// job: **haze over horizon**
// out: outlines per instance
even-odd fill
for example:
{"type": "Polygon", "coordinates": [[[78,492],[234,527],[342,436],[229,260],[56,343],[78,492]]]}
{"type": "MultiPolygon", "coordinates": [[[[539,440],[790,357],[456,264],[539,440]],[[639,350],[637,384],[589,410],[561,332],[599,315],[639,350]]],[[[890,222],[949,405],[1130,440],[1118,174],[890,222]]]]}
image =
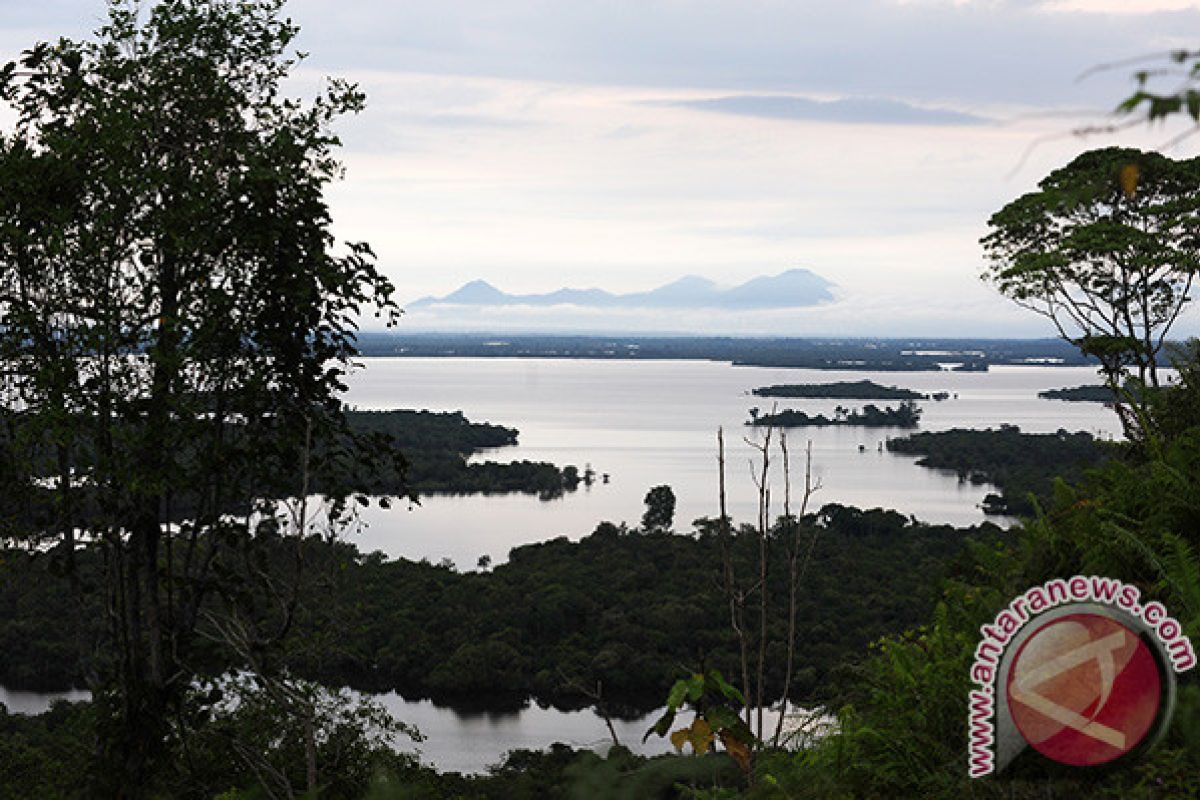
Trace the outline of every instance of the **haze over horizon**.
{"type": "MultiPolygon", "coordinates": [[[[452,314],[416,309],[402,320],[401,329],[610,329],[804,335],[1048,336],[1049,323],[1012,305],[978,280],[983,257],[978,242],[989,216],[1081,151],[1111,144],[1158,147],[1175,133],[1160,127],[1080,139],[1069,134],[1077,126],[1110,122],[1107,112],[1132,90],[1129,65],[1079,78],[1090,68],[1190,45],[1200,27],[1200,0],[848,0],[836,3],[715,0],[682,3],[659,0],[546,4],[525,0],[291,1],[286,9],[303,30],[297,47],[315,54],[301,68],[296,93],[308,97],[326,74],[357,81],[369,96],[366,113],[341,122],[347,177],[329,195],[339,237],[370,242],[404,299],[444,295],[477,278],[521,295],[594,285],[618,294],[646,292],[689,274],[729,285],[803,266],[839,287],[834,301],[805,309],[720,312],[508,307],[452,314]]],[[[102,0],[48,0],[0,6],[0,54],[5,62],[38,40],[88,35],[105,13],[102,0]]],[[[1175,333],[1200,333],[1194,309],[1183,317],[1175,333]]],[[[1167,154],[1190,158],[1196,145],[1188,139],[1167,154]]]]}

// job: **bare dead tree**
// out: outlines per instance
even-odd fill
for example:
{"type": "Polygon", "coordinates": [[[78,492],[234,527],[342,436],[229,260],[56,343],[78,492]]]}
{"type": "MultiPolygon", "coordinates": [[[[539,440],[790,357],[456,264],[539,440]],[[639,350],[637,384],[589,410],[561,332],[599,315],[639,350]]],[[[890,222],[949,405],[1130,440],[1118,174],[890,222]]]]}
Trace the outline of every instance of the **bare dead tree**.
{"type": "MultiPolygon", "coordinates": [[[[776,431],[774,426],[768,426],[761,440],[743,439],[756,453],[750,461],[750,474],[757,493],[758,511],[754,534],[757,539],[757,574],[743,585],[737,579],[733,554],[734,538],[727,509],[723,429],[718,431],[719,497],[721,518],[718,530],[721,544],[724,594],[729,605],[731,625],[738,643],[743,688],[745,720],[760,741],[766,741],[765,707],[767,698],[766,677],[767,652],[770,639],[768,622],[771,608],[768,586],[772,557],[771,483],[772,451],[776,431]],[[747,608],[752,602],[756,605],[758,629],[753,636],[747,623],[747,608]],[[751,672],[751,649],[755,653],[751,672]]],[[[806,445],[804,481],[798,516],[793,515],[789,449],[785,432],[781,429],[778,433],[783,473],[783,515],[779,524],[780,534],[787,536],[788,602],[786,677],[781,698],[780,711],[771,740],[776,747],[782,735],[783,717],[788,707],[796,658],[799,595],[819,537],[819,529],[814,527],[807,537],[800,521],[807,514],[812,497],[822,487],[812,470],[812,443],[806,445]]]]}
{"type": "Polygon", "coordinates": [[[790,506],[790,482],[789,455],[785,432],[781,431],[780,440],[785,486],[784,521],[792,534],[789,553],[789,601],[788,638],[785,680],[775,732],[771,744],[777,748],[782,732],[784,717],[787,711],[795,660],[798,599],[799,590],[815,549],[820,529],[813,526],[804,560],[800,562],[802,526],[798,522],[805,517],[811,497],[821,488],[819,479],[814,481],[812,473],[812,441],[808,441],[806,446],[804,487],[798,519],[792,516],[790,506]]]}
{"type": "Polygon", "coordinates": [[[596,680],[594,690],[581,680],[569,675],[559,667],[558,674],[563,684],[589,700],[605,722],[614,746],[622,746],[603,697],[603,685],[600,679],[596,680]]]}
{"type": "Polygon", "coordinates": [[[770,484],[769,477],[771,443],[775,426],[767,426],[762,442],[757,442],[745,437],[745,442],[760,453],[761,461],[760,469],[757,473],[752,460],[750,467],[751,477],[758,492],[758,523],[756,531],[758,539],[758,581],[752,590],[757,590],[759,603],[759,629],[754,700],[756,707],[756,735],[761,741],[764,732],[763,709],[765,694],[765,670],[768,635],[768,596],[767,585],[769,558],[770,509],[770,484]]]}
{"type": "Polygon", "coordinates": [[[719,537],[721,545],[723,576],[723,589],[729,608],[731,626],[738,643],[740,662],[742,695],[745,701],[744,712],[747,727],[751,724],[750,688],[748,646],[745,622],[745,603],[746,595],[737,584],[732,549],[732,533],[727,506],[723,428],[719,428],[717,433],[719,488],[719,508],[720,512],[719,537]]]}

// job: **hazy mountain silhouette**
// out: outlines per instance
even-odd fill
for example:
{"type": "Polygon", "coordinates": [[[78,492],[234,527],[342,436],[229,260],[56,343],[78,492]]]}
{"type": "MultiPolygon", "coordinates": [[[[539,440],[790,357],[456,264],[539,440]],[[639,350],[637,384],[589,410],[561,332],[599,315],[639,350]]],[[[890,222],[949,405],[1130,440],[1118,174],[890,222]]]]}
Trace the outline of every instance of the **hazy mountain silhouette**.
{"type": "Polygon", "coordinates": [[[687,276],[650,291],[624,294],[615,294],[598,288],[586,289],[563,288],[544,294],[508,294],[483,280],[476,280],[443,297],[425,297],[410,303],[407,308],[414,309],[438,305],[501,306],[544,306],[567,305],[605,308],[716,308],[737,310],[786,308],[811,306],[831,300],[833,284],[809,270],[797,268],[772,276],[761,276],[734,287],[724,288],[703,277],[687,276]]]}

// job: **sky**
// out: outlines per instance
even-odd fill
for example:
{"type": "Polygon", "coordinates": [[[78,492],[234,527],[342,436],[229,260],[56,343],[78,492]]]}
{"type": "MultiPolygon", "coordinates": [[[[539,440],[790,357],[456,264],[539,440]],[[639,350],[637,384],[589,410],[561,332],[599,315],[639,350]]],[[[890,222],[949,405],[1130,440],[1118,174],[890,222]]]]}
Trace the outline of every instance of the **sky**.
{"type": "MultiPolygon", "coordinates": [[[[1075,129],[1112,122],[1108,112],[1133,89],[1131,65],[1094,69],[1200,43],[1200,0],[838,0],[291,0],[286,11],[303,29],[298,47],[310,53],[293,86],[304,94],[328,74],[356,81],[369,97],[366,112],[341,124],[347,177],[329,193],[339,237],[370,242],[403,301],[447,293],[478,278],[514,293],[548,292],[564,286],[634,293],[695,273],[727,285],[801,266],[837,284],[836,301],[817,308],[754,313],[443,309],[406,314],[399,329],[562,330],[845,336],[1053,336],[1050,323],[1013,306],[978,278],[984,264],[979,243],[989,216],[1082,150],[1114,144],[1162,148],[1178,130],[1160,127],[1080,138],[1075,129]]],[[[104,14],[101,0],[0,0],[0,55],[5,61],[40,38],[87,35],[104,14]]],[[[1164,151],[1177,158],[1197,155],[1199,136],[1164,151]]],[[[1200,333],[1200,312],[1190,311],[1178,330],[1200,333]]]]}

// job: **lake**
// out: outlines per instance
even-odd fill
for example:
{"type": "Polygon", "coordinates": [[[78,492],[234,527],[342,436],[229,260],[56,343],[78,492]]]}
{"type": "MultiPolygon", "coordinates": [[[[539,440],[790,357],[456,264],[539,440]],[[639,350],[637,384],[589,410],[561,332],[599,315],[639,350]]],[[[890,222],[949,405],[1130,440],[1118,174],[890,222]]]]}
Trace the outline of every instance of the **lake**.
{"type": "MultiPolygon", "coordinates": [[[[671,484],[678,499],[675,528],[687,531],[693,518],[718,515],[716,429],[726,430],[730,514],[740,521],[753,521],[757,507],[748,464],[754,452],[742,439],[751,406],[769,410],[773,400],[748,395],[755,387],[781,383],[819,383],[865,379],[927,393],[947,391],[957,398],[923,404],[922,430],[1016,424],[1027,431],[1085,430],[1104,437],[1120,435],[1115,414],[1099,404],[1041,400],[1039,390],[1097,382],[1092,368],[1029,366],[994,367],[990,372],[870,373],[743,367],[718,362],[513,359],[367,359],[349,381],[348,403],[366,409],[409,408],[464,412],[470,420],[519,428],[520,444],[478,456],[500,460],[530,459],[592,467],[612,479],[550,502],[523,495],[424,498],[417,508],[361,509],[363,529],[350,536],[364,551],[380,550],[393,557],[450,559],[463,569],[472,569],[481,554],[502,562],[512,547],[561,535],[575,539],[590,533],[600,520],[639,522],[647,489],[658,484],[671,484]]],[[[926,521],[970,525],[986,519],[977,506],[989,488],[960,483],[955,476],[916,466],[913,457],[878,452],[878,443],[906,431],[838,427],[794,429],[790,434],[794,492],[803,481],[803,444],[812,441],[813,471],[822,484],[813,505],[836,503],[894,508],[926,521]]],[[[479,772],[514,748],[544,748],[556,741],[597,748],[610,740],[603,720],[592,711],[563,712],[531,706],[517,713],[463,713],[389,693],[377,697],[399,719],[416,725],[429,739],[414,748],[442,770],[479,772]]],[[[642,746],[639,741],[657,715],[615,723],[622,743],[648,755],[669,750],[669,744],[657,737],[642,746]]],[[[39,713],[56,696],[0,689],[0,701],[18,713],[39,713]]],[[[779,400],[779,407],[830,413],[839,401],[779,400]]],[[[777,471],[775,496],[783,496],[777,471]]]]}
{"type": "MultiPolygon", "coordinates": [[[[405,700],[394,693],[375,696],[396,718],[415,725],[428,739],[416,745],[401,741],[399,749],[418,752],[424,762],[434,764],[442,771],[477,773],[501,761],[508,751],[516,749],[545,749],[557,741],[575,747],[604,751],[613,743],[604,720],[592,710],[565,712],[533,705],[516,713],[464,713],[436,706],[429,701],[413,702],[405,700]]],[[[621,745],[643,755],[656,755],[674,751],[668,739],[652,735],[644,744],[641,739],[666,709],[659,710],[633,719],[612,719],[613,725],[621,745]]],[[[773,731],[778,712],[768,710],[763,712],[767,731],[773,731]]],[[[680,714],[680,726],[691,722],[692,714],[685,712],[680,714]]],[[[785,721],[785,726],[790,726],[790,719],[805,718],[801,712],[785,721]]]]}
{"type": "MultiPolygon", "coordinates": [[[[751,406],[768,411],[773,404],[830,414],[836,405],[860,406],[860,401],[776,400],[749,395],[753,388],[771,384],[870,380],[926,393],[951,392],[951,400],[924,403],[920,430],[982,428],[1011,422],[1030,432],[1087,431],[1100,436],[1120,436],[1116,415],[1102,405],[1038,399],[1041,390],[1099,382],[1090,367],[1004,366],[985,372],[870,372],[746,367],[707,361],[624,361],[545,359],[371,358],[349,378],[348,403],[364,409],[408,408],[464,412],[470,420],[519,428],[519,445],[477,455],[477,459],[546,461],[592,467],[612,478],[549,502],[525,495],[425,497],[419,506],[362,509],[363,529],[350,536],[364,551],[380,550],[392,557],[452,561],[461,569],[473,569],[481,555],[501,563],[514,546],[564,536],[575,540],[591,532],[599,521],[639,523],[649,487],[669,483],[677,497],[676,530],[689,530],[693,518],[718,515],[716,430],[725,428],[729,512],[737,521],[754,521],[758,508],[749,465],[754,452],[742,438],[762,430],[745,427],[751,406]]],[[[803,481],[803,449],[812,441],[813,472],[822,487],[812,500],[815,507],[830,503],[895,509],[928,522],[972,525],[986,519],[978,505],[991,488],[960,483],[955,475],[915,466],[916,457],[877,451],[884,439],[907,434],[903,430],[829,427],[790,430],[793,497],[803,481]]],[[[774,497],[783,496],[776,452],[774,497]]]]}

